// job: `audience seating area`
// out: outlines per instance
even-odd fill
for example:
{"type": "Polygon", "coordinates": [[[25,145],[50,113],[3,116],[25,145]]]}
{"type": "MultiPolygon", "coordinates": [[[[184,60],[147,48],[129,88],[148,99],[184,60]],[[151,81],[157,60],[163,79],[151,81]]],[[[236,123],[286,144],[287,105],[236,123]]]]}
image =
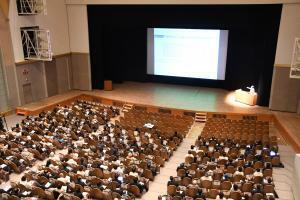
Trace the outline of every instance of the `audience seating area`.
{"type": "Polygon", "coordinates": [[[278,196],[275,191],[272,177],[273,167],[283,167],[280,161],[277,142],[275,136],[269,137],[269,123],[255,120],[234,120],[218,118],[209,118],[201,134],[188,152],[183,163],[177,167],[177,177],[170,177],[167,186],[167,195],[161,196],[158,199],[195,199],[199,200],[204,199],[251,199],[255,200],[266,199],[274,199],[278,196]]]}
{"type": "Polygon", "coordinates": [[[169,114],[155,113],[149,113],[135,110],[125,113],[124,117],[117,118],[120,114],[118,108],[104,106],[94,102],[78,101],[69,106],[57,106],[53,111],[43,112],[35,117],[28,117],[10,131],[4,132],[0,134],[1,155],[0,172],[4,187],[0,189],[1,199],[25,199],[33,197],[40,199],[122,199],[133,199],[140,196],[148,190],[149,184],[160,171],[160,169],[176,149],[188,132],[193,122],[193,117],[176,117],[169,114]],[[41,166],[36,170],[27,170],[19,182],[9,182],[9,173],[20,173],[34,165],[36,160],[43,160],[47,159],[46,164],[41,166]],[[66,150],[66,153],[57,155],[57,150],[66,150]]]}

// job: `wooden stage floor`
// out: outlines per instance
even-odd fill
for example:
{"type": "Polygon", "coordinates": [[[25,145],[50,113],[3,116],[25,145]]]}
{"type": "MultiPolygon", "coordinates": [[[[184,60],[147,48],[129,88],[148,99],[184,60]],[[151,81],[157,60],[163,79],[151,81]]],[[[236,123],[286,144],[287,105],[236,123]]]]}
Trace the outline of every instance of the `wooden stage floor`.
{"type": "Polygon", "coordinates": [[[268,107],[254,106],[250,106],[234,101],[234,91],[229,91],[220,89],[196,87],[177,85],[150,83],[127,82],[120,84],[114,84],[114,89],[111,91],[96,90],[90,91],[85,91],[73,90],[69,92],[44,99],[42,99],[36,102],[21,106],[20,109],[33,110],[42,109],[52,104],[56,104],[69,99],[75,98],[79,95],[84,94],[110,99],[117,100],[134,104],[141,104],[169,108],[174,108],[188,110],[207,112],[233,113],[244,114],[269,114],[274,116],[280,124],[280,131],[284,138],[289,137],[287,139],[299,146],[298,152],[300,152],[300,116],[295,113],[288,113],[271,111],[268,107]],[[290,134],[287,136],[284,134],[290,134]]]}

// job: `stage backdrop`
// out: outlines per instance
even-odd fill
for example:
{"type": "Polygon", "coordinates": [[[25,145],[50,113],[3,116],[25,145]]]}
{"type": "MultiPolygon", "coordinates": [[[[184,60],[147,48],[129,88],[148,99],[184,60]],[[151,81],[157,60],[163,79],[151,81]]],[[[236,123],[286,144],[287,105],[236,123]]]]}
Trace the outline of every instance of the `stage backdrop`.
{"type": "Polygon", "coordinates": [[[282,5],[195,5],[191,6],[179,5],[88,5],[88,15],[92,84],[93,89],[103,89],[103,79],[111,79],[116,82],[128,81],[157,82],[180,84],[208,87],[214,87],[232,90],[241,88],[246,89],[247,86],[254,85],[258,92],[259,97],[258,102],[259,105],[268,106],[269,100],[274,62],[282,5]],[[229,30],[228,49],[227,55],[226,76],[224,81],[162,76],[147,75],[147,28],[181,28],[204,29],[220,29],[229,30]]]}

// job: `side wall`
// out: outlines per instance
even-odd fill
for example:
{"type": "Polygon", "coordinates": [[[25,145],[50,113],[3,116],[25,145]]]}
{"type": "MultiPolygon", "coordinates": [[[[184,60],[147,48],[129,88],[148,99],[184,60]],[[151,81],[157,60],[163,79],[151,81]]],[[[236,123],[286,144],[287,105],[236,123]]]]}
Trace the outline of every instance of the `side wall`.
{"type": "Polygon", "coordinates": [[[91,90],[91,79],[90,64],[89,43],[88,28],[87,9],[87,5],[67,5],[68,23],[69,27],[70,47],[72,54],[73,79],[73,85],[74,89],[85,90],[91,90]]]}
{"type": "Polygon", "coordinates": [[[5,18],[3,15],[2,10],[0,10],[0,45],[2,56],[2,61],[4,66],[3,69],[6,78],[8,99],[9,104],[10,108],[13,108],[19,105],[20,105],[20,100],[18,90],[16,75],[16,71],[13,53],[13,49],[11,36],[10,34],[9,23],[5,18]]]}
{"type": "Polygon", "coordinates": [[[300,3],[296,4],[287,4],[283,6],[280,26],[277,47],[275,62],[275,68],[274,66],[270,103],[269,107],[273,110],[296,112],[300,113],[300,79],[293,79],[289,78],[290,67],[292,56],[295,38],[300,36],[300,3]]]}
{"type": "Polygon", "coordinates": [[[49,29],[50,31],[51,43],[53,54],[57,55],[71,52],[70,51],[69,43],[68,24],[65,1],[60,0],[51,0],[47,2],[47,14],[45,15],[42,14],[29,16],[19,16],[17,12],[17,8],[16,1],[10,1],[10,5],[9,20],[14,53],[15,58],[15,62],[19,62],[24,61],[24,57],[21,38],[20,27],[33,26],[38,26],[42,29],[49,29]]]}
{"type": "Polygon", "coordinates": [[[70,22],[65,1],[61,0],[49,0],[46,5],[47,7],[47,11],[46,15],[42,14],[29,16],[19,16],[17,13],[17,8],[16,1],[11,1],[10,5],[9,20],[9,25],[11,32],[14,56],[13,63],[16,63],[15,72],[16,70],[15,76],[17,80],[17,85],[19,89],[20,104],[24,104],[36,101],[40,99],[58,94],[65,93],[71,89],[90,90],[90,79],[88,45],[83,52],[82,49],[83,44],[88,44],[88,38],[85,43],[77,43],[82,37],[82,32],[78,33],[78,31],[85,30],[87,31],[87,28],[76,27],[75,33],[74,35],[72,30],[68,28],[75,27],[72,23],[78,20],[81,24],[83,18],[88,19],[86,14],[82,16],[78,15],[76,19],[74,18],[70,22]],[[25,61],[22,46],[20,27],[25,27],[27,26],[38,26],[42,29],[49,29],[50,31],[51,43],[53,55],[53,60],[49,62],[37,61],[25,61]],[[72,41],[72,51],[77,53],[71,53],[70,41],[72,41]],[[69,27],[69,21],[71,25],[69,27]]]}

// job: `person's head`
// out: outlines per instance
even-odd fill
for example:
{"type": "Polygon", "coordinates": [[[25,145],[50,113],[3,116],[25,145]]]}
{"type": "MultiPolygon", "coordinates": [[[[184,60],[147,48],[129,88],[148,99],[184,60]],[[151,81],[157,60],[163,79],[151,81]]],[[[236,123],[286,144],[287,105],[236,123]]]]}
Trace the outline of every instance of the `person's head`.
{"type": "Polygon", "coordinates": [[[256,187],[257,190],[261,190],[261,185],[259,184],[257,184],[256,187]]]}
{"type": "Polygon", "coordinates": [[[260,172],[260,169],[258,168],[257,167],[256,172],[260,172]]]}
{"type": "Polygon", "coordinates": [[[242,167],[239,167],[238,170],[240,172],[244,171],[243,170],[242,167]]]}
{"type": "Polygon", "coordinates": [[[52,191],[54,198],[54,199],[58,199],[58,198],[60,194],[58,191],[54,190],[53,189],[53,193],[52,191]]]}
{"type": "Polygon", "coordinates": [[[239,185],[235,184],[233,186],[234,191],[237,191],[238,190],[238,186],[239,185]]]}
{"type": "Polygon", "coordinates": [[[221,193],[220,191],[219,196],[221,199],[224,197],[224,193],[222,192],[221,193]]]}
{"type": "Polygon", "coordinates": [[[191,149],[194,149],[195,146],[193,145],[191,145],[191,149]]]}
{"type": "Polygon", "coordinates": [[[174,179],[174,177],[172,176],[170,176],[170,180],[173,181],[174,179]]]}
{"type": "Polygon", "coordinates": [[[21,181],[26,181],[26,176],[22,176],[21,181]]]}
{"type": "Polygon", "coordinates": [[[272,179],[269,177],[267,180],[267,181],[270,185],[272,183],[272,179]]]}

